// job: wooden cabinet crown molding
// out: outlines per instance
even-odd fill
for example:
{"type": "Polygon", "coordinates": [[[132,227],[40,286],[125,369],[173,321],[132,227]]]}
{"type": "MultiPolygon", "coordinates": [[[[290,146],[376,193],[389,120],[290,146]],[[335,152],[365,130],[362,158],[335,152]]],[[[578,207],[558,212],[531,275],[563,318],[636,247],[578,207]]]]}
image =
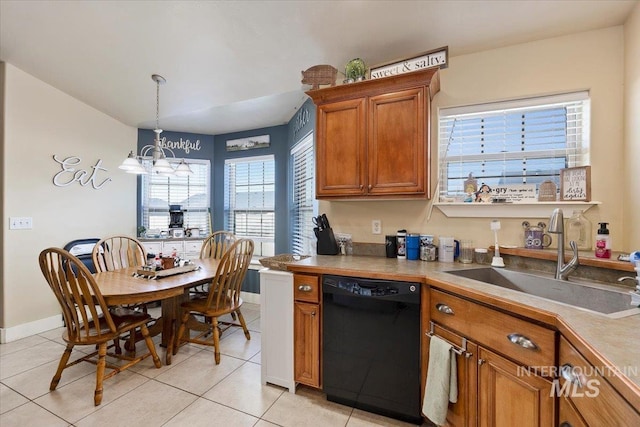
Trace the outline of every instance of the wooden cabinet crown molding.
{"type": "Polygon", "coordinates": [[[306,94],[313,100],[316,105],[320,105],[327,102],[331,102],[358,97],[374,96],[388,92],[391,86],[395,91],[418,86],[428,86],[429,90],[429,99],[431,100],[440,91],[439,68],[426,69],[428,70],[419,71],[388,77],[370,80],[307,91],[306,94]]]}

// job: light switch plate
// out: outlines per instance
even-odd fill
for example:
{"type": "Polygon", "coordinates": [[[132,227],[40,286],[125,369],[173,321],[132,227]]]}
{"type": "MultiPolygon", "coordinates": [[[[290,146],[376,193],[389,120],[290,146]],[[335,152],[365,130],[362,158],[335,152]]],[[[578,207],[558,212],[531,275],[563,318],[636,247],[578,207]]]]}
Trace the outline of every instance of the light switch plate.
{"type": "Polygon", "coordinates": [[[32,229],[33,227],[33,222],[32,217],[10,217],[10,229],[15,229],[13,230],[22,229],[32,229]]]}

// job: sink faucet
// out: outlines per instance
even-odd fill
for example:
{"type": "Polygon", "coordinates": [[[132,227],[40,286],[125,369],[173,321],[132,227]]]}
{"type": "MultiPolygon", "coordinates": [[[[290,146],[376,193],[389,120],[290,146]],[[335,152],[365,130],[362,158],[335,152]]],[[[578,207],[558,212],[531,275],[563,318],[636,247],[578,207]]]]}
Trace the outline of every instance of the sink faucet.
{"type": "Polygon", "coordinates": [[[570,273],[577,269],[579,264],[578,249],[575,241],[570,241],[570,246],[573,251],[573,256],[569,263],[564,264],[565,253],[564,240],[564,224],[563,211],[557,207],[552,213],[549,223],[548,232],[550,233],[557,234],[557,264],[556,268],[555,279],[562,280],[567,280],[570,273]]]}

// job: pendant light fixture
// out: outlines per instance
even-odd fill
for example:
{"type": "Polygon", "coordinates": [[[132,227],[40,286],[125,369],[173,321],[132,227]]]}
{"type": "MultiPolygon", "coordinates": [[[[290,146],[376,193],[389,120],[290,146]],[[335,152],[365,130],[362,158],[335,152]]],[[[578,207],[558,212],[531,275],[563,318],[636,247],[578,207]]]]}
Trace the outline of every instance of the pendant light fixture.
{"type": "Polygon", "coordinates": [[[151,159],[152,163],[151,172],[163,175],[172,176],[170,175],[183,176],[193,175],[193,172],[183,158],[175,170],[167,159],[166,152],[170,153],[174,159],[175,155],[171,149],[162,147],[160,136],[163,130],[159,128],[159,91],[160,85],[166,83],[166,79],[158,74],[152,74],[152,79],[156,84],[156,120],[154,144],[144,146],[140,151],[140,155],[136,156],[132,150],[128,156],[119,167],[121,169],[128,173],[135,174],[144,174],[149,172],[140,161],[142,159],[151,159]]]}

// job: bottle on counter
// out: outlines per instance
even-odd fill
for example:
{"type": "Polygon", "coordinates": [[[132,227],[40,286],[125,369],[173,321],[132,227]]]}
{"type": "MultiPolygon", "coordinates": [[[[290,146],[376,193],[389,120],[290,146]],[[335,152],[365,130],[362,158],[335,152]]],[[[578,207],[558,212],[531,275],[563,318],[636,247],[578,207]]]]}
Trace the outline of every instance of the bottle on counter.
{"type": "Polygon", "coordinates": [[[568,245],[570,241],[575,241],[579,250],[592,250],[590,235],[591,237],[591,223],[584,215],[582,210],[574,210],[572,215],[568,220],[565,229],[565,244],[568,245]]]}
{"type": "Polygon", "coordinates": [[[397,245],[397,258],[400,259],[406,259],[406,230],[402,229],[404,230],[398,230],[396,237],[397,245]]]}
{"type": "Polygon", "coordinates": [[[604,223],[599,223],[600,227],[597,232],[596,238],[595,249],[595,256],[598,258],[611,258],[611,242],[609,232],[607,228],[608,223],[602,222],[604,223]]]}

